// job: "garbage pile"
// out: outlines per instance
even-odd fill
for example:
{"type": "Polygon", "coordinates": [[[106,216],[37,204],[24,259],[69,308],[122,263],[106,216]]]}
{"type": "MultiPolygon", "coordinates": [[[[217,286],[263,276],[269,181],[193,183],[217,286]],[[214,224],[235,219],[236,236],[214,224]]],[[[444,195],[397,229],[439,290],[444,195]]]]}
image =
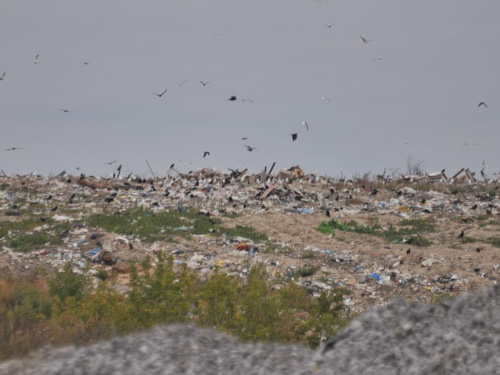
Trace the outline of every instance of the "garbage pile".
{"type": "Polygon", "coordinates": [[[65,262],[73,262],[76,271],[96,274],[101,268],[116,273],[116,289],[126,293],[129,262],[139,262],[149,255],[153,262],[159,251],[171,255],[176,265],[186,265],[203,275],[219,270],[232,274],[244,276],[253,264],[264,263],[277,283],[284,278],[301,284],[313,294],[340,287],[351,291],[344,302],[356,313],[374,303],[383,304],[397,297],[424,301],[439,293],[459,293],[497,283],[500,260],[497,254],[500,242],[498,180],[477,177],[467,168],[448,178],[445,173],[390,178],[384,175],[371,179],[349,179],[307,174],[298,165],[273,174],[274,165],[258,174],[250,174],[245,170],[232,170],[228,173],[210,169],[182,173],[171,171],[166,177],[146,179],[131,175],[125,177],[97,178],[90,176],[0,176],[0,273],[16,275],[34,271],[38,268],[61,269],[65,262]],[[254,229],[266,238],[257,240],[238,235],[228,235],[214,229],[204,233],[194,233],[189,220],[175,228],[175,240],[148,240],[129,233],[120,233],[87,224],[86,218],[92,215],[126,215],[127,211],[139,208],[155,214],[164,212],[193,210],[210,219],[215,228],[236,228],[240,226],[254,229]],[[321,222],[333,222],[351,225],[328,234],[317,230],[321,222]],[[424,235],[403,231],[405,225],[416,225],[422,222],[428,223],[433,230],[426,229],[424,235]],[[391,233],[403,236],[390,238],[391,233]]]}

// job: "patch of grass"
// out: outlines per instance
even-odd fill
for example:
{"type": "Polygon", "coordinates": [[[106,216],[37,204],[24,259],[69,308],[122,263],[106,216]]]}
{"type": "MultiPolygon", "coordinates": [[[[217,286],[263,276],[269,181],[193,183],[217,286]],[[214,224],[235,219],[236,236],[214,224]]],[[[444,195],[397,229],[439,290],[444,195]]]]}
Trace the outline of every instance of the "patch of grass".
{"type": "Polygon", "coordinates": [[[52,219],[48,218],[43,222],[36,217],[32,217],[27,220],[12,222],[0,221],[0,242],[2,242],[16,251],[21,252],[27,252],[40,249],[48,245],[57,245],[61,244],[61,236],[71,229],[69,224],[56,224],[52,219]]]}
{"type": "Polygon", "coordinates": [[[0,190],[2,191],[7,189],[7,188],[11,185],[7,183],[4,183],[0,184],[0,190]]]}
{"type": "Polygon", "coordinates": [[[481,241],[480,240],[476,238],[465,236],[461,239],[461,242],[464,244],[468,244],[473,243],[481,241]]]}
{"type": "Polygon", "coordinates": [[[361,225],[354,221],[343,223],[341,223],[334,219],[327,222],[323,222],[318,226],[317,230],[321,232],[334,235],[336,230],[372,235],[383,238],[388,241],[395,243],[402,243],[404,239],[411,240],[411,243],[417,246],[428,246],[432,243],[420,234],[422,233],[433,232],[435,227],[427,220],[416,219],[410,220],[402,220],[399,229],[392,225],[384,229],[377,223],[370,226],[361,225]]]}
{"type": "Polygon", "coordinates": [[[172,211],[156,212],[141,208],[136,208],[121,212],[116,213],[105,211],[101,214],[96,214],[89,216],[86,220],[86,224],[91,227],[98,227],[110,232],[128,235],[136,236],[148,242],[161,241],[171,241],[174,235],[205,234],[210,232],[214,225],[221,222],[194,211],[188,210],[181,211],[177,210],[172,211]]]}
{"type": "Polygon", "coordinates": [[[500,248],[500,238],[496,237],[491,237],[486,240],[485,241],[485,242],[494,246],[500,248]]]}
{"type": "Polygon", "coordinates": [[[14,250],[20,252],[28,252],[40,249],[48,245],[59,245],[61,242],[60,238],[51,234],[43,232],[38,233],[34,233],[17,235],[16,237],[8,241],[8,246],[14,250]]]}
{"type": "Polygon", "coordinates": [[[317,272],[318,268],[316,267],[307,267],[307,266],[298,269],[295,274],[295,276],[304,277],[308,277],[313,275],[317,272]]]}
{"type": "Polygon", "coordinates": [[[105,211],[101,214],[92,215],[86,219],[87,225],[91,227],[98,227],[110,232],[128,235],[136,236],[147,242],[162,241],[174,242],[174,236],[184,236],[213,233],[230,237],[243,237],[251,240],[255,242],[262,242],[266,241],[268,237],[261,233],[257,232],[254,228],[245,226],[237,226],[234,228],[228,228],[221,225],[222,220],[205,215],[195,210],[180,210],[157,212],[141,208],[137,208],[128,210],[122,213],[114,213],[105,211]]]}
{"type": "Polygon", "coordinates": [[[303,253],[299,256],[299,259],[310,260],[310,259],[314,259],[316,258],[316,254],[312,251],[307,251],[303,253]]]}
{"type": "Polygon", "coordinates": [[[445,301],[451,300],[452,299],[456,297],[448,293],[438,293],[440,294],[433,293],[430,298],[429,303],[435,305],[440,305],[445,301]]]}
{"type": "Polygon", "coordinates": [[[9,232],[20,231],[26,231],[31,230],[39,226],[45,225],[44,223],[34,218],[30,218],[30,219],[22,221],[0,221],[0,239],[7,236],[9,232]]]}
{"type": "Polygon", "coordinates": [[[96,274],[95,276],[101,280],[101,281],[105,281],[109,278],[109,274],[106,270],[102,269],[99,269],[96,274]]]}
{"type": "Polygon", "coordinates": [[[270,240],[268,239],[265,243],[265,249],[264,247],[263,253],[271,253],[288,254],[293,250],[289,247],[276,241],[270,240]]]}
{"type": "Polygon", "coordinates": [[[220,232],[225,235],[231,238],[237,237],[241,237],[249,239],[256,243],[260,242],[264,242],[268,240],[267,236],[257,231],[253,227],[243,226],[238,225],[234,228],[220,227],[220,232]]]}

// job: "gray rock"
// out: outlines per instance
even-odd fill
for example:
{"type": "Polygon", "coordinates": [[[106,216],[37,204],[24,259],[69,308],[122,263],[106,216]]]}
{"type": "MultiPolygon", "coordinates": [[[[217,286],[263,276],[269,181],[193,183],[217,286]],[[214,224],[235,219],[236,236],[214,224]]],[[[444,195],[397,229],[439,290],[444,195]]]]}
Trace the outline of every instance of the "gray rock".
{"type": "Polygon", "coordinates": [[[210,375],[239,374],[305,374],[311,372],[300,372],[302,368],[313,367],[313,351],[300,346],[272,345],[242,343],[235,338],[213,331],[186,325],[172,325],[158,327],[151,330],[96,343],[86,347],[44,348],[23,359],[6,362],[0,365],[0,375],[36,375],[91,375],[148,375],[171,374],[205,374],[210,375]]]}
{"type": "Polygon", "coordinates": [[[372,309],[358,318],[346,329],[325,345],[317,356],[319,367],[331,374],[339,374],[430,375],[434,374],[445,375],[449,374],[460,375],[487,375],[500,373],[500,294],[500,286],[495,287],[448,301],[439,306],[416,304],[408,304],[402,301],[397,301],[387,306],[372,309]]]}

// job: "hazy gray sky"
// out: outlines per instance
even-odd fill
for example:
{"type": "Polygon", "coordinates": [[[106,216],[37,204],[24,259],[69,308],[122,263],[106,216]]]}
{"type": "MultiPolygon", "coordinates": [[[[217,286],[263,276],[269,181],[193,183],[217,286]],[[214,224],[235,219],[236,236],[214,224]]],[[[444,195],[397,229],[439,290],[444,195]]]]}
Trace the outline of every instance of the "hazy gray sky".
{"type": "Polygon", "coordinates": [[[405,172],[409,157],[429,172],[445,169],[451,174],[463,166],[478,172],[484,159],[488,165],[487,174],[500,171],[499,149],[500,67],[500,0],[421,0],[417,1],[335,0],[144,0],[3,0],[0,5],[0,76],[6,72],[0,83],[0,168],[7,173],[68,173],[109,174],[120,163],[125,171],[149,176],[146,158],[159,176],[173,163],[183,171],[206,166],[220,169],[248,167],[254,173],[275,161],[277,170],[299,164],[306,172],[317,172],[334,176],[381,172],[386,168],[405,172]],[[292,143],[291,133],[298,133],[298,139],[292,143]],[[152,94],[168,90],[161,98],[152,94]],[[489,107],[477,107],[483,100],[489,107]],[[210,155],[203,159],[203,151],[210,151],[210,155]],[[245,145],[257,148],[247,152],[245,145]],[[104,163],[118,160],[111,167],[104,163]],[[14,146],[21,150],[5,151],[14,146]],[[236,101],[226,100],[234,94],[236,101]],[[302,123],[308,121],[309,131],[302,123]]]}

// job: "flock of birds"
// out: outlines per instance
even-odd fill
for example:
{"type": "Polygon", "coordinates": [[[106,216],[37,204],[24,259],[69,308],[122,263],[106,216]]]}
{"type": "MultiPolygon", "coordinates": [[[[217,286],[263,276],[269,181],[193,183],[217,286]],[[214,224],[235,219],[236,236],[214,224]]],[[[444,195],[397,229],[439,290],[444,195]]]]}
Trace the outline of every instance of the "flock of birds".
{"type": "MultiPolygon", "coordinates": [[[[253,103],[253,100],[248,98],[240,99],[235,95],[231,95],[227,100],[231,102],[239,101],[253,103]]],[[[164,88],[162,91],[151,93],[158,98],[163,98],[168,92],[168,88],[164,88]]],[[[34,65],[38,65],[42,62],[40,53],[35,55],[33,62],[34,65]]],[[[363,36],[359,36],[363,44],[367,44],[372,42],[372,39],[363,36]]],[[[299,132],[295,132],[290,134],[292,142],[298,141],[299,132]]],[[[244,144],[244,148],[249,152],[259,150],[255,147],[244,144]]],[[[189,78],[182,81],[179,85],[179,88],[186,84],[193,82],[192,78],[189,78]]],[[[5,149],[5,151],[16,151],[23,150],[23,148],[15,146],[5,149]]],[[[203,87],[205,87],[211,83],[209,81],[199,80],[197,82],[203,87]]],[[[478,108],[483,107],[488,108],[487,102],[482,101],[478,103],[478,108]]],[[[464,142],[463,145],[478,146],[479,142],[464,142]]],[[[331,102],[330,98],[326,95],[324,95],[320,98],[327,103],[331,102]]],[[[309,124],[305,119],[302,123],[307,132],[309,130],[309,124]]],[[[6,72],[3,72],[0,76],[0,81],[6,80],[6,72]]],[[[70,113],[71,111],[65,107],[59,110],[64,113],[70,113]]],[[[203,158],[210,156],[210,151],[203,151],[203,158]]],[[[326,25],[327,29],[332,29],[335,24],[331,23],[326,25]]],[[[224,31],[221,31],[214,34],[214,37],[222,35],[224,31]]],[[[87,65],[91,64],[87,61],[83,61],[82,64],[87,65]]],[[[106,164],[110,165],[116,162],[116,161],[105,163],[106,164]]],[[[382,57],[378,57],[373,60],[382,60],[382,57]]],[[[247,140],[247,137],[243,137],[242,140],[247,140]]],[[[409,142],[403,142],[406,144],[409,142]]],[[[119,167],[121,170],[121,165],[119,167]]]]}

